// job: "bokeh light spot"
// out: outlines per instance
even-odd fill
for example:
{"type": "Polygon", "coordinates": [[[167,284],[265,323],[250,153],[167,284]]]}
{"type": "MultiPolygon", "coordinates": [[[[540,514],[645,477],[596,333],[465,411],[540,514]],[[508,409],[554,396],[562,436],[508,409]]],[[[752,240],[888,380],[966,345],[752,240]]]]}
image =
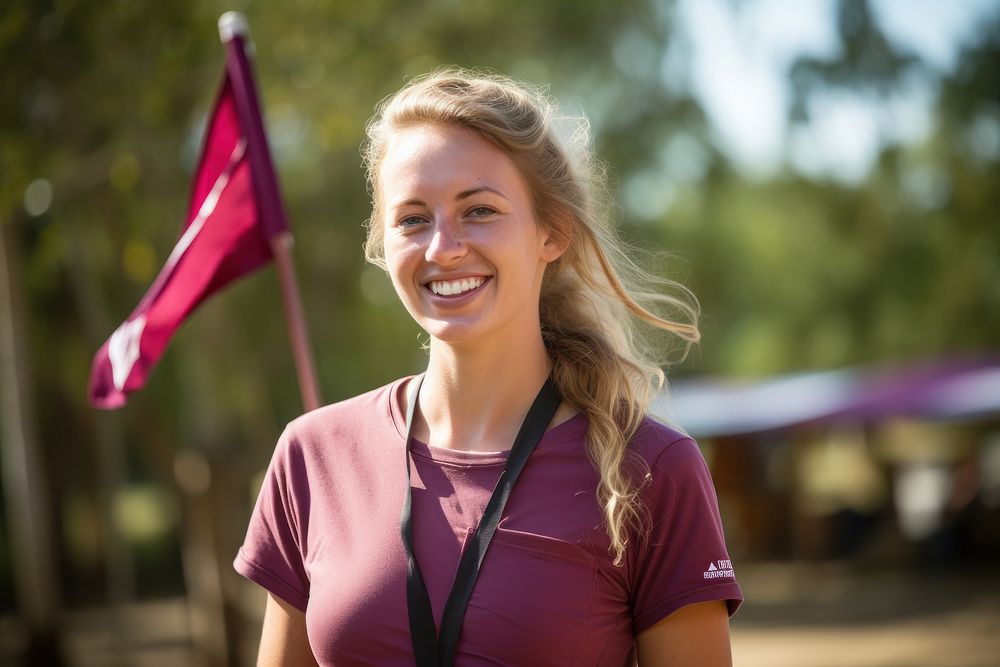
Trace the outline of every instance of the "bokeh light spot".
{"type": "Polygon", "coordinates": [[[123,268],[127,277],[132,281],[139,284],[146,284],[152,279],[156,264],[155,252],[148,242],[140,240],[134,240],[128,242],[124,250],[122,258],[123,268]]]}
{"type": "Polygon", "coordinates": [[[378,306],[385,306],[395,302],[396,294],[386,273],[381,268],[371,265],[365,265],[362,271],[360,279],[360,288],[363,295],[371,304],[378,306]]]}
{"type": "Polygon", "coordinates": [[[53,197],[53,189],[51,183],[46,179],[36,179],[29,184],[26,189],[24,195],[24,208],[29,215],[36,217],[42,215],[47,212],[51,205],[53,197]]]}
{"type": "Polygon", "coordinates": [[[137,183],[141,172],[141,168],[138,160],[132,153],[125,153],[116,157],[111,164],[109,171],[109,179],[113,187],[121,191],[128,191],[133,189],[137,183]]]}

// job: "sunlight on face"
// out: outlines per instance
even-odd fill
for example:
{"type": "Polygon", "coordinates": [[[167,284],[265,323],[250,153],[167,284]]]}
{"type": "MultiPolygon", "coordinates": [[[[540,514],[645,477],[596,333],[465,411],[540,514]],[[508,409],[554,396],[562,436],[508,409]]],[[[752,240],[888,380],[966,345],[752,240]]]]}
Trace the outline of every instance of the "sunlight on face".
{"type": "Polygon", "coordinates": [[[386,260],[394,286],[409,313],[433,338],[454,343],[492,337],[525,335],[539,330],[538,301],[544,267],[561,253],[547,242],[548,235],[536,222],[529,194],[515,164],[503,151],[472,130],[453,126],[422,125],[401,130],[390,137],[379,175],[381,208],[383,215],[386,260]]]}

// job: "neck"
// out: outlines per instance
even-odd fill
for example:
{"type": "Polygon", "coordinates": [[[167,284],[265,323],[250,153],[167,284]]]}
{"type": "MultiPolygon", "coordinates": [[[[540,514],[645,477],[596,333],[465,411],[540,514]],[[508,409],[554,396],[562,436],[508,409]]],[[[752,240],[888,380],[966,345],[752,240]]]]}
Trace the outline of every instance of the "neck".
{"type": "Polygon", "coordinates": [[[432,340],[428,369],[420,393],[419,416],[414,425],[415,437],[433,446],[474,451],[502,451],[510,448],[527,412],[550,371],[551,366],[540,332],[535,330],[529,340],[512,341],[510,345],[468,348],[432,340]]]}

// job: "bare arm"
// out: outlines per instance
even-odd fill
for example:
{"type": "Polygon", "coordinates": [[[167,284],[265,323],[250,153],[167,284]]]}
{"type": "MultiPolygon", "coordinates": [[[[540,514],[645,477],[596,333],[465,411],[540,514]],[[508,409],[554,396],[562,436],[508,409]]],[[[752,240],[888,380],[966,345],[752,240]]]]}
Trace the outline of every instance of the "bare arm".
{"type": "Polygon", "coordinates": [[[637,642],[638,663],[640,667],[732,667],[732,660],[727,609],[724,601],[711,601],[684,606],[638,635],[637,642]]]}
{"type": "Polygon", "coordinates": [[[283,666],[301,667],[318,665],[309,646],[306,630],[305,614],[287,602],[269,593],[267,600],[257,663],[258,667],[283,666]]]}

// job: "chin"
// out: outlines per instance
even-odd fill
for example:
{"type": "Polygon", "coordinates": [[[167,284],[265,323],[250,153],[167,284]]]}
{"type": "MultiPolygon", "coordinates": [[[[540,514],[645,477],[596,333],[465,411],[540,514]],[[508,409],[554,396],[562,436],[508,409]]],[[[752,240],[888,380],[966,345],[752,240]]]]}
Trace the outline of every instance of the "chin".
{"type": "Polygon", "coordinates": [[[481,338],[482,336],[466,327],[443,326],[431,326],[427,327],[423,327],[425,332],[430,336],[433,341],[445,344],[460,344],[469,343],[481,338]]]}
{"type": "Polygon", "coordinates": [[[446,344],[465,344],[487,339],[494,330],[483,326],[482,322],[460,322],[449,320],[423,318],[417,320],[418,325],[435,341],[446,344]]]}

